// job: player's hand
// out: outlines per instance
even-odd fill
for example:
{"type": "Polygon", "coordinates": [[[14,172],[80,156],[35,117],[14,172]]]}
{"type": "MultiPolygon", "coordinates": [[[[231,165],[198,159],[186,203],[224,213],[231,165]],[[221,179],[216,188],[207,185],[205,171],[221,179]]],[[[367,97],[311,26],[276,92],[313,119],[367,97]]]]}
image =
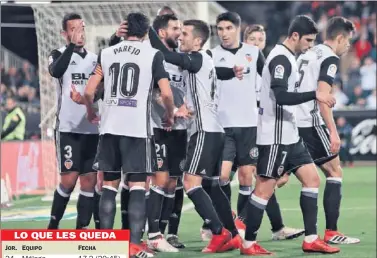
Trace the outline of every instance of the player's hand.
{"type": "Polygon", "coordinates": [[[75,28],[73,31],[73,32],[70,42],[76,45],[82,45],[82,43],[84,40],[84,23],[82,20],[75,28]]]}
{"type": "Polygon", "coordinates": [[[84,100],[80,93],[77,91],[75,86],[73,85],[71,85],[71,87],[70,98],[76,103],[80,105],[84,104],[84,100]]]}
{"type": "Polygon", "coordinates": [[[123,21],[118,28],[115,34],[118,38],[122,38],[120,37],[126,38],[128,30],[128,25],[127,21],[123,21]]]}
{"type": "Polygon", "coordinates": [[[243,66],[239,66],[235,65],[233,68],[234,73],[236,78],[239,78],[237,79],[242,80],[243,78],[243,72],[244,68],[243,66]]]}
{"type": "Polygon", "coordinates": [[[98,171],[97,174],[97,183],[96,183],[98,191],[101,192],[102,190],[103,183],[104,179],[104,172],[102,171],[98,171]]]}
{"type": "Polygon", "coordinates": [[[174,116],[178,118],[190,118],[191,116],[191,115],[188,109],[187,108],[186,104],[182,104],[180,108],[178,108],[177,112],[175,112],[174,116]]]}
{"type": "Polygon", "coordinates": [[[98,124],[100,120],[99,116],[96,114],[97,113],[93,111],[95,110],[87,110],[87,118],[90,123],[94,124],[98,124]]]}
{"type": "Polygon", "coordinates": [[[325,104],[331,108],[336,104],[336,100],[333,95],[330,94],[325,92],[317,91],[316,92],[316,99],[321,102],[325,104]]]}
{"type": "Polygon", "coordinates": [[[162,126],[167,130],[173,126],[174,122],[174,115],[173,115],[166,113],[165,112],[164,118],[162,122],[162,126]]]}
{"type": "Polygon", "coordinates": [[[341,141],[339,136],[337,132],[336,131],[331,133],[330,134],[330,151],[332,154],[336,154],[339,153],[340,148],[341,144],[341,141]]]}

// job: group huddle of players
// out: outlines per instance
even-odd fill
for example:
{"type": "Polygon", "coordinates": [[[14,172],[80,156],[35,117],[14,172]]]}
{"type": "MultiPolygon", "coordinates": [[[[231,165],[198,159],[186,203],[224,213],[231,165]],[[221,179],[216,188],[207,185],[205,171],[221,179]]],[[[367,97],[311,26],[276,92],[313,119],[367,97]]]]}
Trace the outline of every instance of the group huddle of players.
{"type": "Polygon", "coordinates": [[[77,205],[77,229],[87,229],[93,215],[96,229],[113,229],[116,210],[116,197],[121,182],[121,207],[122,229],[130,229],[130,257],[153,257],[156,252],[177,252],[186,246],[178,240],[178,228],[182,207],[184,190],[202,219],[201,238],[209,243],[201,252],[214,253],[239,249],[242,255],[267,255],[272,254],[255,242],[265,209],[271,223],[273,240],[293,239],[305,234],[302,246],[303,252],[338,253],[340,249],[329,244],[358,244],[358,239],[345,236],[337,228],[341,198],[342,172],[338,156],[340,141],[331,111],[335,103],[331,89],[339,64],[339,57],[348,50],[354,27],[350,21],[340,16],[328,20],[325,43],[313,46],[319,29],[310,17],[299,15],[293,19],[284,42],[275,46],[266,59],[261,51],[265,48],[266,36],[263,26],[255,25],[245,29],[243,44],[240,39],[241,18],[236,12],[221,13],[216,20],[217,31],[221,44],[210,50],[202,49],[211,34],[206,22],[196,19],[181,21],[168,6],[160,9],[151,26],[148,18],[141,13],[130,13],[111,38],[109,45],[97,55],[85,49],[85,25],[80,15],[73,13],[65,15],[62,22],[62,33],[68,44],[52,51],[49,57],[49,72],[58,82],[58,109],[56,123],[56,144],[61,180],[54,194],[49,229],[57,229],[78,178],[80,178],[80,189],[77,205]],[[300,203],[303,216],[304,229],[289,228],[284,225],[275,191],[276,187],[283,187],[292,172],[302,184],[300,203]],[[317,234],[318,192],[320,181],[316,164],[327,176],[323,202],[326,220],[326,230],[322,239],[317,234]],[[239,191],[236,214],[231,209],[230,173],[238,171],[239,191]],[[148,226],[146,243],[142,240],[146,222],[148,226]],[[164,237],[167,224],[169,233],[164,237]],[[252,190],[253,177],[256,185],[252,190]]]}

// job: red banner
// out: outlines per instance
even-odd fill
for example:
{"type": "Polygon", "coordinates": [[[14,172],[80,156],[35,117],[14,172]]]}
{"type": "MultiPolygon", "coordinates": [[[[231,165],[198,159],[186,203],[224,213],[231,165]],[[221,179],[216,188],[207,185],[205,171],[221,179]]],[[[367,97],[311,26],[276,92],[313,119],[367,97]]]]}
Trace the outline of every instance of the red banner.
{"type": "MultiPolygon", "coordinates": [[[[12,195],[26,194],[35,192],[38,190],[45,190],[45,182],[42,167],[42,145],[40,141],[17,141],[11,142],[1,142],[1,177],[11,189],[12,195]]],[[[54,157],[52,153],[52,160],[54,157]]]]}

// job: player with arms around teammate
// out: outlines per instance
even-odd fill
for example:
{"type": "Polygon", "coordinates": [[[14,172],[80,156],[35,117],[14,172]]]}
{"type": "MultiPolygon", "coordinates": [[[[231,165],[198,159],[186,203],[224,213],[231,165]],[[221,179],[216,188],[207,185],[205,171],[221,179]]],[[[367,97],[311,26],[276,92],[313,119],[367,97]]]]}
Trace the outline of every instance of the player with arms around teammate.
{"type": "Polygon", "coordinates": [[[97,68],[88,83],[85,93],[88,117],[90,120],[96,117],[90,105],[93,101],[94,94],[100,82],[104,79],[104,103],[101,113],[100,141],[98,157],[98,164],[99,170],[104,171],[103,191],[100,202],[100,214],[101,228],[106,229],[113,228],[116,206],[115,198],[117,194],[121,176],[121,171],[126,174],[126,178],[130,192],[128,211],[131,235],[130,253],[131,257],[142,257],[146,255],[140,245],[140,241],[145,222],[145,183],[147,174],[156,170],[155,146],[152,138],[151,113],[151,100],[154,83],[157,83],[161,91],[161,97],[166,109],[165,121],[169,127],[173,122],[173,99],[166,71],[163,64],[164,60],[162,53],[143,42],[149,28],[149,19],[141,13],[130,13],[126,19],[128,26],[127,39],[111,47],[105,49],[99,54],[97,68]]]}
{"type": "Polygon", "coordinates": [[[73,13],[65,15],[62,22],[62,35],[66,38],[67,45],[58,49],[53,50],[49,57],[49,71],[52,77],[57,78],[58,100],[58,107],[56,125],[56,143],[58,163],[60,171],[61,181],[55,192],[51,210],[51,217],[48,229],[57,229],[64,213],[71,194],[76,184],[78,178],[80,175],[80,192],[77,204],[77,211],[78,213],[76,225],[76,229],[86,228],[90,222],[93,210],[93,202],[94,190],[96,182],[96,174],[92,168],[93,162],[95,157],[98,140],[98,130],[97,126],[92,124],[85,118],[86,114],[85,106],[80,106],[70,99],[71,86],[74,85],[77,91],[82,93],[84,91],[87,81],[95,66],[97,61],[97,55],[88,51],[84,48],[85,42],[84,25],[80,15],[73,13]]]}
{"type": "MultiPolygon", "coordinates": [[[[187,135],[185,117],[175,117],[175,121],[172,127],[166,129],[164,123],[165,107],[161,100],[159,89],[154,89],[152,101],[152,122],[154,129],[154,136],[156,149],[158,170],[152,177],[152,184],[150,190],[148,213],[148,246],[152,249],[163,252],[178,252],[178,250],[166,241],[168,240],[178,246],[183,246],[178,241],[177,236],[171,236],[166,240],[160,232],[160,222],[167,224],[169,218],[172,212],[174,204],[175,191],[177,183],[177,179],[182,176],[183,172],[181,168],[186,155],[187,135]]],[[[153,22],[153,29],[157,32],[159,37],[162,42],[170,51],[174,51],[178,46],[178,38],[181,33],[180,23],[176,16],[170,14],[166,14],[155,18],[153,22]]],[[[165,67],[170,77],[170,84],[174,97],[175,111],[175,115],[179,115],[188,112],[184,103],[186,92],[186,86],[184,82],[183,70],[176,66],[166,62],[165,67]]]]}
{"type": "MultiPolygon", "coordinates": [[[[326,229],[324,239],[326,242],[334,244],[348,244],[359,243],[359,239],[347,237],[338,232],[337,223],[340,211],[342,176],[342,171],[338,154],[340,147],[340,140],[334,120],[331,108],[324,103],[315,100],[299,105],[297,111],[297,125],[299,129],[299,134],[303,139],[316,165],[320,167],[326,177],[326,184],[323,198],[323,202],[326,220],[326,229]]],[[[328,22],[326,30],[326,39],[323,44],[318,45],[309,51],[299,57],[297,62],[299,67],[300,79],[296,89],[297,92],[301,92],[313,90],[317,90],[321,92],[330,93],[339,64],[339,57],[343,54],[348,51],[354,28],[352,22],[342,17],[333,17],[328,22]]]]}
{"type": "Polygon", "coordinates": [[[241,248],[241,254],[248,255],[267,255],[272,254],[256,243],[256,238],[268,200],[274,192],[277,180],[286,171],[293,171],[302,184],[300,202],[305,228],[305,236],[302,247],[304,252],[336,253],[339,249],[328,245],[317,236],[317,215],[318,211],[317,200],[320,181],[316,168],[302,140],[299,136],[295,115],[296,111],[296,105],[310,101],[315,99],[331,107],[335,104],[335,100],[328,92],[314,91],[299,93],[294,92],[295,85],[299,78],[295,55],[306,51],[312,47],[318,30],[314,21],[308,17],[299,15],[295,17],[288,30],[288,38],[281,44],[276,45],[269,54],[263,69],[262,78],[261,99],[259,111],[257,141],[259,152],[257,167],[257,175],[255,188],[247,205],[247,212],[245,240],[241,248]]]}
{"type": "MultiPolygon", "coordinates": [[[[208,39],[210,33],[208,25],[204,22],[199,20],[187,20],[183,22],[183,29],[180,38],[180,51],[184,53],[177,53],[169,51],[153,37],[150,37],[151,44],[159,49],[163,50],[167,62],[178,66],[187,71],[187,107],[193,114],[193,119],[189,121],[188,130],[190,133],[190,137],[184,170],[184,187],[187,194],[194,204],[197,211],[204,221],[210,222],[209,224],[213,234],[212,238],[207,247],[203,249],[203,252],[210,253],[220,252],[224,246],[231,238],[231,233],[227,230],[228,228],[235,237],[238,233],[234,224],[229,203],[219,184],[219,180],[224,132],[217,115],[218,96],[217,89],[217,73],[210,53],[201,49],[208,39]],[[203,178],[211,184],[210,197],[202,187],[203,178]],[[222,222],[226,228],[223,227],[222,222]]],[[[228,73],[234,77],[235,75],[232,68],[228,68],[228,73]]]]}
{"type": "MultiPolygon", "coordinates": [[[[238,173],[240,185],[237,206],[238,219],[236,220],[236,224],[239,231],[244,233],[245,227],[244,221],[246,217],[246,209],[244,209],[251,193],[252,179],[255,172],[258,155],[258,150],[256,145],[258,112],[256,94],[257,76],[261,75],[265,60],[263,53],[257,47],[241,43],[239,38],[240,32],[241,19],[237,13],[227,12],[217,16],[217,31],[221,44],[212,50],[214,57],[215,66],[223,66],[232,67],[236,65],[244,67],[242,80],[235,79],[217,82],[220,88],[219,107],[219,117],[225,131],[225,143],[223,154],[222,171],[220,181],[222,185],[229,184],[229,178],[234,161],[239,166],[238,173]]],[[[295,238],[303,234],[303,230],[298,230],[284,227],[279,206],[273,193],[271,200],[268,206],[267,212],[270,218],[275,239],[295,238]]],[[[241,244],[241,238],[237,239],[241,244]]]]}

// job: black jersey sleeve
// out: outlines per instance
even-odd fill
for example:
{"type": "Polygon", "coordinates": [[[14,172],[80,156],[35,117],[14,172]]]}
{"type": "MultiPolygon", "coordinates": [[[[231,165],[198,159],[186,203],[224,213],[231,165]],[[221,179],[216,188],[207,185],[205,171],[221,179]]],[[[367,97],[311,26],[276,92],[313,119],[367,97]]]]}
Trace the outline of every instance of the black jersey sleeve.
{"type": "Polygon", "coordinates": [[[257,71],[260,76],[262,76],[262,73],[265,62],[265,57],[262,51],[259,51],[257,62],[257,71]]]}
{"type": "Polygon", "coordinates": [[[318,81],[323,81],[327,83],[331,86],[332,86],[339,66],[339,58],[335,56],[331,56],[331,57],[326,58],[321,64],[319,76],[318,81]]]}
{"type": "Polygon", "coordinates": [[[166,78],[168,79],[169,77],[168,71],[167,73],[164,66],[164,58],[163,54],[159,51],[155,54],[152,65],[152,72],[153,78],[156,83],[161,79],[166,78]]]}
{"type": "Polygon", "coordinates": [[[121,38],[116,36],[115,32],[110,38],[109,42],[109,46],[112,46],[118,44],[121,40],[121,38]]]}
{"type": "Polygon", "coordinates": [[[51,76],[55,78],[61,78],[64,74],[67,69],[74,50],[75,44],[71,43],[67,47],[62,53],[56,49],[51,52],[49,56],[49,65],[48,69],[51,76]]]}
{"type": "Polygon", "coordinates": [[[315,91],[301,93],[291,92],[287,92],[288,88],[288,81],[291,74],[292,67],[290,62],[287,57],[283,55],[280,55],[275,57],[270,61],[269,65],[269,69],[271,76],[271,89],[273,90],[275,97],[277,105],[296,105],[312,100],[316,99],[316,95],[315,91]]]}
{"type": "Polygon", "coordinates": [[[149,33],[149,37],[151,45],[155,48],[160,50],[163,54],[166,62],[176,65],[180,67],[184,70],[186,70],[192,73],[197,73],[201,69],[202,65],[203,58],[200,52],[193,52],[189,54],[187,53],[179,53],[171,51],[162,43],[154,29],[150,27],[149,33]]]}

